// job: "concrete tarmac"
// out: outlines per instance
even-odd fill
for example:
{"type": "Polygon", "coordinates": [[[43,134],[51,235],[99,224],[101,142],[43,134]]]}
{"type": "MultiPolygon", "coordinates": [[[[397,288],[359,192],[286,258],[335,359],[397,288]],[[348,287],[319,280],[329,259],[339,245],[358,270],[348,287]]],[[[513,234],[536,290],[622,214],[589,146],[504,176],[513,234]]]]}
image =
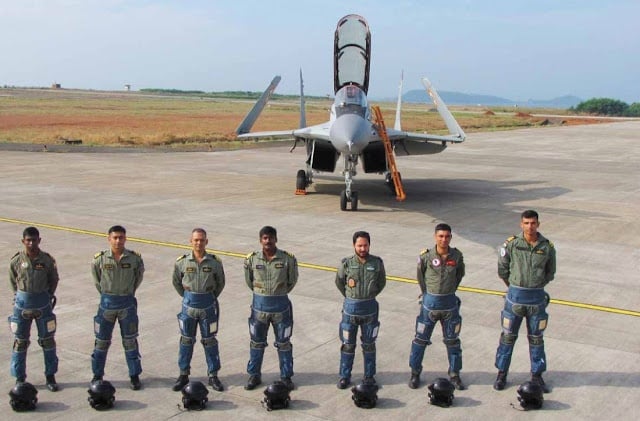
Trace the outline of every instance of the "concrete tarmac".
{"type": "MultiPolygon", "coordinates": [[[[640,121],[596,125],[529,129],[507,132],[472,134],[464,144],[453,146],[440,154],[397,159],[408,199],[397,203],[379,176],[359,174],[354,184],[360,198],[359,212],[340,212],[338,194],[344,184],[340,174],[317,177],[307,196],[294,196],[295,174],[305,161],[302,147],[289,154],[289,144],[243,151],[176,153],[72,153],[0,151],[0,261],[6,269],[13,254],[21,249],[21,231],[30,224],[40,228],[43,248],[57,259],[61,279],[57,293],[59,392],[51,393],[44,387],[43,362],[34,327],[28,354],[28,378],[39,390],[37,411],[23,415],[12,412],[7,394],[0,400],[2,419],[82,420],[128,418],[159,420],[213,416],[222,419],[280,418],[301,420],[376,419],[632,419],[640,394],[640,234],[637,223],[640,206],[640,121]],[[497,250],[506,238],[519,232],[519,213],[528,207],[540,211],[541,232],[556,244],[558,259],[556,278],[546,289],[554,300],[548,309],[550,320],[545,335],[548,369],[545,378],[554,391],[546,395],[543,409],[522,414],[517,399],[517,386],[529,378],[528,344],[524,327],[515,348],[507,389],[493,391],[495,350],[498,344],[504,287],[496,273],[497,250]],[[298,256],[301,278],[290,296],[294,306],[295,388],[289,410],[268,413],[261,405],[263,387],[244,391],[249,343],[247,323],[251,294],[243,279],[243,255],[258,248],[258,230],[265,224],[278,228],[279,247],[298,256]],[[180,394],[170,390],[178,374],[177,359],[179,333],[176,318],[181,302],[170,281],[175,258],[187,252],[190,230],[201,226],[209,231],[210,249],[218,253],[224,264],[228,283],[220,298],[221,314],[219,338],[223,368],[218,375],[227,388],[223,393],[211,391],[205,413],[182,411],[180,394]],[[105,377],[117,388],[115,409],[97,413],[87,402],[95,314],[99,298],[88,269],[95,252],[108,248],[105,231],[116,223],[128,229],[127,247],[142,253],[147,271],[138,293],[144,390],[130,391],[121,342],[116,333],[108,357],[105,377]],[[463,378],[469,389],[455,393],[454,405],[446,409],[428,405],[426,384],[446,374],[448,364],[439,328],[425,354],[422,388],[410,390],[408,359],[418,308],[415,266],[420,249],[433,246],[433,227],[440,221],[453,225],[453,245],[463,251],[468,271],[458,295],[462,301],[463,378]],[[389,282],[379,297],[381,328],[377,344],[379,399],[376,409],[355,408],[350,391],[336,389],[340,342],[338,337],[341,297],[334,285],[334,269],[343,257],[352,253],[351,236],[355,230],[368,230],[372,237],[371,252],[384,258],[389,282]]],[[[9,392],[15,381],[8,373],[13,337],[8,328],[0,329],[0,391],[9,392]]],[[[264,386],[280,377],[271,332],[263,366],[264,386]]],[[[207,382],[204,355],[198,343],[192,362],[192,379],[207,382]]],[[[13,304],[5,277],[5,292],[0,295],[0,314],[9,315],[13,304]]],[[[355,382],[362,378],[362,355],[358,349],[353,372],[355,382]]]]}

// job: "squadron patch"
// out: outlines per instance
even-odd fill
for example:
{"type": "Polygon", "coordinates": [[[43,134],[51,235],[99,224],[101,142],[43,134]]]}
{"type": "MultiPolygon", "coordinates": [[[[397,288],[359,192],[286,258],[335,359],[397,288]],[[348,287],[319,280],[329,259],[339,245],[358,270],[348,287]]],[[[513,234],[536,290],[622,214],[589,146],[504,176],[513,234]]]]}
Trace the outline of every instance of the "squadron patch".
{"type": "Polygon", "coordinates": [[[439,267],[441,263],[440,259],[436,258],[434,258],[431,263],[435,267],[439,267]]]}
{"type": "Polygon", "coordinates": [[[28,263],[26,262],[22,262],[20,266],[21,266],[21,268],[25,269],[29,267],[28,263]]]}
{"type": "Polygon", "coordinates": [[[354,288],[356,286],[356,282],[355,279],[351,278],[347,281],[347,285],[351,288],[354,288]]]}
{"type": "Polygon", "coordinates": [[[446,266],[455,267],[456,265],[456,261],[454,260],[447,260],[446,262],[446,266]]]}
{"type": "Polygon", "coordinates": [[[500,250],[500,255],[501,257],[505,257],[507,253],[505,247],[501,247],[500,250]]]}

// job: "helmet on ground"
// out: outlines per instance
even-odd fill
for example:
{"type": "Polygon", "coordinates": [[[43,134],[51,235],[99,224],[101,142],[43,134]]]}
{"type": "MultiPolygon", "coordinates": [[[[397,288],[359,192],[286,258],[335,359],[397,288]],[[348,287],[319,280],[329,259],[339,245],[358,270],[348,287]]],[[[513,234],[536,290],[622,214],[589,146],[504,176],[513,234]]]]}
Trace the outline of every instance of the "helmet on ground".
{"type": "Polygon", "coordinates": [[[454,398],[454,393],[455,387],[448,379],[444,378],[437,378],[434,382],[428,385],[428,396],[430,400],[430,404],[435,405],[442,407],[447,407],[451,406],[454,398]]]}
{"type": "Polygon", "coordinates": [[[541,409],[543,402],[543,389],[539,384],[528,381],[519,386],[517,391],[518,395],[518,400],[520,404],[525,410],[534,409],[541,409]]]}
{"type": "Polygon", "coordinates": [[[30,383],[26,382],[19,382],[13,387],[9,393],[11,406],[14,411],[19,412],[34,410],[36,407],[38,390],[30,383]]]}
{"type": "Polygon", "coordinates": [[[205,385],[199,381],[191,381],[182,388],[182,400],[184,408],[188,410],[203,410],[206,406],[208,400],[207,396],[209,392],[205,385]]]}
{"type": "Polygon", "coordinates": [[[286,384],[281,381],[275,381],[266,388],[263,392],[265,396],[262,402],[263,406],[269,411],[280,409],[284,409],[289,407],[290,400],[289,389],[286,384]]]}
{"type": "Polygon", "coordinates": [[[88,400],[92,408],[99,410],[105,410],[113,407],[115,399],[115,387],[108,381],[100,380],[91,383],[90,387],[88,390],[89,395],[88,400]]]}
{"type": "Polygon", "coordinates": [[[379,387],[375,384],[361,383],[351,388],[352,394],[352,399],[357,407],[363,408],[367,409],[375,407],[378,399],[377,394],[379,387]]]}

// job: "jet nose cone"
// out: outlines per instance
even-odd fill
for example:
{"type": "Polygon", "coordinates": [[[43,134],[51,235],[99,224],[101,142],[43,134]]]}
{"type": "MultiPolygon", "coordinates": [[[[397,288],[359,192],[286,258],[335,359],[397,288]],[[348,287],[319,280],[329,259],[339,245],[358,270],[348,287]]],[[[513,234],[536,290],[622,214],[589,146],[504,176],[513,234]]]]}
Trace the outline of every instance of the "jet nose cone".
{"type": "Polygon", "coordinates": [[[335,147],[342,153],[359,153],[368,145],[371,134],[371,124],[359,115],[351,114],[346,114],[337,118],[332,125],[330,131],[330,137],[335,147]]]}

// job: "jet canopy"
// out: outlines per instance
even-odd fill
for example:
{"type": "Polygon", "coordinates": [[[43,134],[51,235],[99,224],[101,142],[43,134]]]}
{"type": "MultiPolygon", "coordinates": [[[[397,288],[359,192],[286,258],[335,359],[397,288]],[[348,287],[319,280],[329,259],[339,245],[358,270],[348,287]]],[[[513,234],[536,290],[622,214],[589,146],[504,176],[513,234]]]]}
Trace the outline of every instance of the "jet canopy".
{"type": "Polygon", "coordinates": [[[368,115],[368,105],[367,98],[363,90],[359,87],[355,85],[347,85],[338,90],[335,95],[334,106],[336,117],[346,114],[356,114],[366,119],[368,115]]]}
{"type": "Polygon", "coordinates": [[[353,84],[358,85],[366,95],[368,91],[369,77],[371,38],[370,31],[366,20],[361,16],[352,14],[344,17],[339,21],[335,32],[334,47],[334,93],[348,84],[353,84]]]}

